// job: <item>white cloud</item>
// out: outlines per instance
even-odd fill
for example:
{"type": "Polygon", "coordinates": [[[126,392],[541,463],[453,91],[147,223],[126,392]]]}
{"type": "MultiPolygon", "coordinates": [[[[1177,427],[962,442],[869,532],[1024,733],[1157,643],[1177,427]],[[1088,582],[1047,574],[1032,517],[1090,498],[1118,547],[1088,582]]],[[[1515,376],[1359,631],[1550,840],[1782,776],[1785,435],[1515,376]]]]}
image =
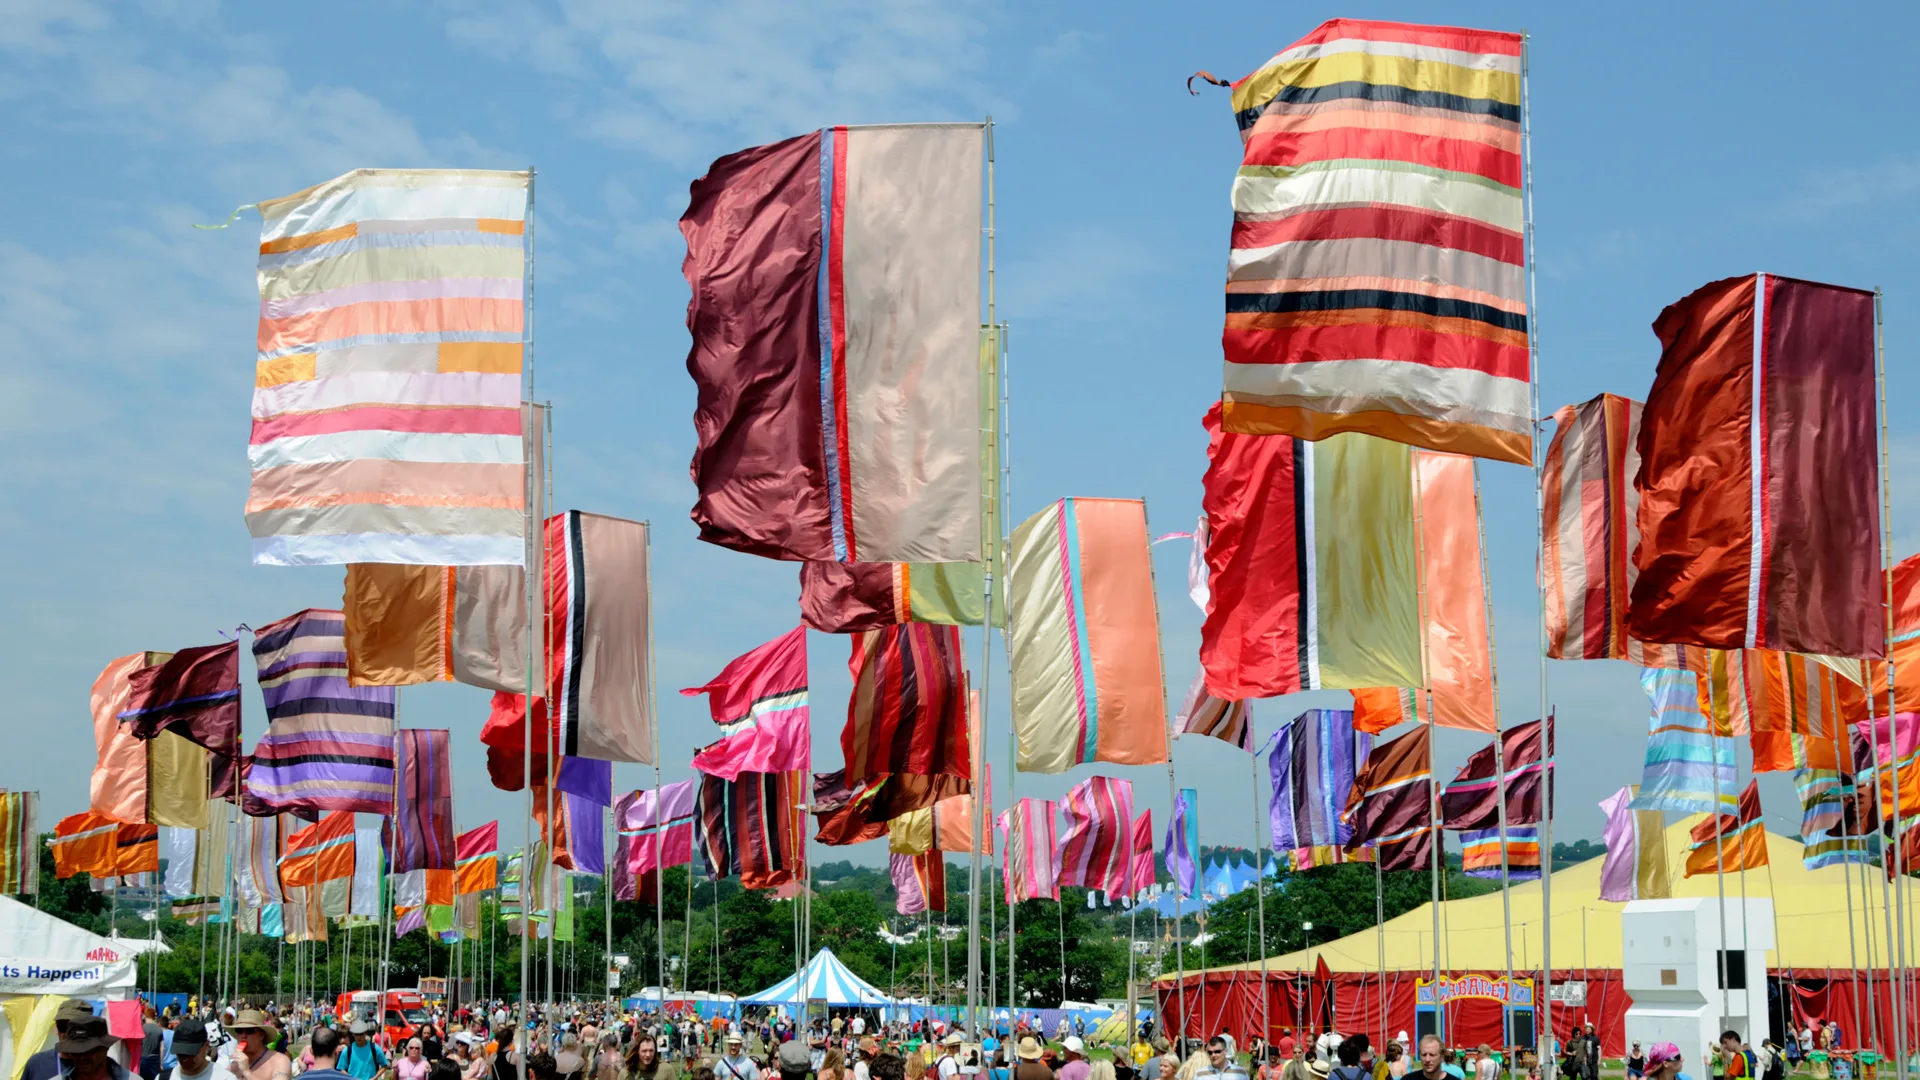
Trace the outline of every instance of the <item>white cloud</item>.
{"type": "Polygon", "coordinates": [[[1774,213],[1781,219],[1805,224],[1822,220],[1846,211],[1907,200],[1920,193],[1920,157],[1907,156],[1862,166],[1824,168],[1805,174],[1791,196],[1775,206],[1774,213]]]}

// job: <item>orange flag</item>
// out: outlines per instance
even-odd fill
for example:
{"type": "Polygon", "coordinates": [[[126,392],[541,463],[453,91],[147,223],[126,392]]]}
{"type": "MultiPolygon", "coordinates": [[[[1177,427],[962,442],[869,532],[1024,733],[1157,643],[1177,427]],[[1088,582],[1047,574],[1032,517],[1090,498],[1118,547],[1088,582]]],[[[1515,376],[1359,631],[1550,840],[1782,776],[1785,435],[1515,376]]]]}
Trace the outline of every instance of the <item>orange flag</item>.
{"type": "Polygon", "coordinates": [[[55,862],[55,877],[64,879],[81,872],[103,877],[115,874],[117,823],[106,817],[89,811],[75,814],[61,820],[50,843],[55,862]]]}
{"type": "Polygon", "coordinates": [[[1732,815],[1709,816],[1694,827],[1691,834],[1694,845],[1688,856],[1684,876],[1689,877],[1704,873],[1731,872],[1767,866],[1769,862],[1764,829],[1761,822],[1761,811],[1757,781],[1751,781],[1739,798],[1737,818],[1732,815]]]}
{"type": "Polygon", "coordinates": [[[113,874],[122,876],[159,871],[159,827],[151,824],[132,825],[123,823],[116,830],[113,874]]]}
{"type": "Polygon", "coordinates": [[[310,886],[325,881],[352,877],[355,858],[354,816],[351,812],[336,811],[326,815],[320,822],[294,832],[287,838],[287,851],[280,861],[279,871],[282,887],[289,889],[310,886]]]}

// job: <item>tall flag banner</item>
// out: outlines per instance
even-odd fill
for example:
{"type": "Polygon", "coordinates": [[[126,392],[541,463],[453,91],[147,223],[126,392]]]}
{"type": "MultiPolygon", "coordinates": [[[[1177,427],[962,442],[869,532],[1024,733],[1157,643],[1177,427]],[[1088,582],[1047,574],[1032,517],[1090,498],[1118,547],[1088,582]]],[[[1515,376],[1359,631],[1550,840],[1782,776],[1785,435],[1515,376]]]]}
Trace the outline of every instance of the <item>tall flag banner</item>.
{"type": "Polygon", "coordinates": [[[980,563],[864,563],[806,562],[800,568],[800,607],[805,624],[825,633],[854,633],[909,623],[928,623],[950,625],[982,625],[986,620],[984,566],[980,563]]]}
{"type": "Polygon", "coordinates": [[[636,879],[659,869],[690,864],[692,857],[692,843],[697,794],[695,779],[689,779],[660,787],[635,792],[622,821],[622,832],[630,838],[627,870],[636,879]]]}
{"type": "Polygon", "coordinates": [[[1245,700],[1228,700],[1212,696],[1207,690],[1205,669],[1198,670],[1189,687],[1187,696],[1175,720],[1175,735],[1202,735],[1218,739],[1243,751],[1252,752],[1252,722],[1250,702],[1245,700]]]}
{"type": "Polygon", "coordinates": [[[1753,772],[1787,771],[1802,766],[1831,770],[1838,768],[1833,734],[1844,726],[1867,720],[1870,706],[1859,684],[1842,678],[1819,658],[1767,650],[1715,652],[1710,670],[1717,675],[1724,665],[1729,730],[1747,732],[1753,753],[1753,772]]]}
{"type": "Polygon", "coordinates": [[[891,777],[867,788],[857,788],[847,782],[845,767],[826,773],[812,774],[810,811],[817,819],[814,841],[829,846],[841,846],[859,843],[889,835],[892,821],[900,815],[888,816],[875,810],[872,803],[880,797],[884,788],[895,778],[891,777]]]}
{"type": "Polygon", "coordinates": [[[909,623],[855,634],[849,664],[852,685],[847,720],[840,739],[850,785],[894,774],[948,777],[957,791],[970,781],[969,725],[966,672],[959,627],[909,623]]]}
{"type": "Polygon", "coordinates": [[[605,875],[605,814],[604,805],[571,793],[556,792],[553,812],[558,821],[548,830],[544,808],[536,810],[535,816],[540,822],[555,865],[583,874],[605,875]]]}
{"type": "Polygon", "coordinates": [[[916,855],[894,853],[890,855],[890,874],[896,895],[896,913],[903,915],[913,915],[931,911],[946,912],[946,873],[943,853],[935,851],[916,855]]]}
{"type": "Polygon", "coordinates": [[[1630,785],[1622,788],[1598,805],[1606,817],[1603,835],[1605,854],[1601,870],[1600,898],[1612,902],[1669,898],[1671,892],[1664,838],[1663,813],[1659,810],[1636,809],[1633,805],[1639,787],[1630,785]]]}
{"type": "Polygon", "coordinates": [[[1151,809],[1145,809],[1135,818],[1130,827],[1130,857],[1131,867],[1126,895],[1136,899],[1155,885],[1155,863],[1151,809]]]}
{"type": "Polygon", "coordinates": [[[148,768],[149,745],[118,719],[132,698],[131,677],[135,672],[160,661],[153,653],[142,652],[121,657],[110,662],[96,679],[90,694],[96,746],[96,762],[90,781],[90,811],[111,820],[133,824],[148,821],[148,768]]]}
{"type": "Polygon", "coordinates": [[[1643,779],[1632,804],[1634,809],[1691,812],[1733,811],[1735,804],[1735,755],[1732,739],[1716,736],[1700,708],[1699,677],[1690,671],[1644,668],[1640,678],[1652,708],[1643,779]]]}
{"type": "Polygon", "coordinates": [[[0,895],[33,895],[39,893],[39,838],[37,830],[38,792],[0,792],[0,895]]]}
{"type": "MultiPolygon", "coordinates": [[[[1550,810],[1551,798],[1542,799],[1541,777],[1546,760],[1553,758],[1552,718],[1543,726],[1539,720],[1513,726],[1501,733],[1506,769],[1506,822],[1509,827],[1537,825],[1550,810]]],[[[1494,746],[1490,744],[1472,754],[1451,783],[1444,786],[1439,800],[1443,829],[1469,831],[1497,829],[1500,815],[1499,777],[1494,746]]]]}
{"type": "Polygon", "coordinates": [[[1432,787],[1430,725],[1423,725],[1387,742],[1373,746],[1355,776],[1344,816],[1352,831],[1347,847],[1351,850],[1372,844],[1376,861],[1383,871],[1430,869],[1435,841],[1428,810],[1432,787]]]}
{"type": "Polygon", "coordinates": [[[1354,713],[1343,710],[1315,709],[1301,714],[1270,737],[1267,752],[1272,791],[1268,824],[1274,851],[1296,870],[1355,860],[1346,850],[1353,832],[1344,815],[1352,794],[1358,763],[1369,758],[1373,735],[1356,730],[1354,713]]]}
{"type": "Polygon", "coordinates": [[[544,696],[533,696],[532,702],[534,737],[531,741],[533,759],[530,765],[525,757],[529,742],[527,728],[527,699],[525,695],[496,692],[492,697],[489,715],[479,734],[480,741],[485,746],[488,777],[493,786],[503,791],[519,791],[525,786],[527,773],[531,773],[537,789],[553,769],[553,760],[558,748],[558,734],[551,723],[544,696]]]}
{"type": "Polygon", "coordinates": [[[1036,898],[1059,899],[1059,883],[1057,879],[1057,851],[1054,813],[1055,805],[1052,801],[1022,798],[1002,816],[1000,823],[1005,845],[1004,882],[1009,904],[1036,898]]]}
{"type": "Polygon", "coordinates": [[[1521,34],[1335,18],[1283,50],[1232,87],[1232,104],[1243,142],[1243,159],[1232,188],[1234,219],[1227,285],[1223,405],[1229,431],[1315,440],[1353,431],[1429,448],[1530,465],[1532,452],[1521,147],[1521,34]]]}
{"type": "Polygon", "coordinates": [[[1065,498],[1032,516],[1014,529],[1010,543],[1007,640],[1013,685],[1012,715],[1019,746],[1017,769],[1028,772],[1057,773],[1091,760],[1128,765],[1166,762],[1164,681],[1145,506],[1140,500],[1065,498]]]}
{"type": "MultiPolygon", "coordinates": [[[[1466,830],[1461,832],[1462,869],[1466,876],[1499,880],[1503,873],[1501,834],[1497,828],[1466,830]]],[[[1505,872],[1508,881],[1536,880],[1542,875],[1538,828],[1532,825],[1510,826],[1506,829],[1505,872]]]]}
{"type": "MultiPolygon", "coordinates": [[[[1892,572],[1891,602],[1893,621],[1890,657],[1894,667],[1894,712],[1920,712],[1920,555],[1914,555],[1896,564],[1892,572]]],[[[1884,703],[1888,695],[1886,662],[1868,661],[1873,689],[1872,701],[1884,703]]],[[[1856,665],[1842,661],[1837,670],[1848,679],[1858,680],[1858,674],[1850,671],[1856,665]]]]}
{"type": "Polygon", "coordinates": [[[690,471],[700,496],[691,513],[705,541],[775,559],[847,562],[976,562],[981,559],[980,258],[983,124],[833,127],[719,158],[693,186],[680,226],[688,247],[683,269],[692,293],[687,319],[693,343],[686,366],[697,387],[696,450],[690,471]]]}
{"type": "Polygon", "coordinates": [[[1166,870],[1181,898],[1190,898],[1197,890],[1199,880],[1198,851],[1197,791],[1193,789],[1180,789],[1176,796],[1166,834],[1162,846],[1166,870]]]}
{"type": "Polygon", "coordinates": [[[287,819],[284,814],[265,817],[242,816],[238,822],[234,851],[236,876],[241,897],[248,908],[259,908],[267,904],[278,904],[284,899],[278,866],[288,829],[287,819]]]}
{"type": "Polygon", "coordinates": [[[381,830],[377,828],[355,829],[355,860],[348,904],[348,915],[354,917],[376,919],[381,915],[381,896],[385,862],[381,841],[381,830]]]}
{"type": "Polygon", "coordinates": [[[257,204],[263,219],[258,273],[261,305],[249,456],[252,480],[246,511],[256,565],[399,563],[433,565],[524,564],[526,472],[521,404],[529,172],[360,169],[292,195],[257,204]]]}
{"type": "Polygon", "coordinates": [[[1208,523],[1209,606],[1202,628],[1200,652],[1208,693],[1229,701],[1280,695],[1312,689],[1420,686],[1422,673],[1412,456],[1405,446],[1356,434],[1316,442],[1235,434],[1222,429],[1217,405],[1205,418],[1210,440],[1202,503],[1208,523]]]}
{"type": "Polygon", "coordinates": [[[404,728],[398,732],[396,766],[396,803],[388,829],[394,874],[416,870],[454,870],[457,855],[453,827],[453,795],[450,762],[450,732],[444,729],[404,728]]]}
{"type": "Polygon", "coordinates": [[[1765,831],[1763,827],[1757,781],[1751,781],[1739,795],[1737,815],[1709,815],[1691,830],[1693,846],[1688,855],[1684,876],[1690,877],[1703,873],[1730,873],[1769,865],[1765,831]]]}
{"type": "MultiPolygon", "coordinates": [[[[602,760],[562,756],[552,782],[557,791],[579,796],[600,806],[610,807],[614,800],[612,792],[612,762],[602,760]]],[[[536,779],[536,790],[542,783],[536,779]]]]}
{"type": "Polygon", "coordinates": [[[1627,635],[1628,601],[1640,573],[1632,557],[1640,537],[1640,493],[1634,482],[1641,465],[1638,443],[1643,406],[1639,401],[1604,393],[1582,404],[1565,406],[1554,413],[1556,428],[1543,468],[1543,514],[1548,655],[1556,659],[1618,659],[1643,667],[1688,668],[1687,646],[1643,643],[1627,635]]]}
{"type": "Polygon", "coordinates": [[[1436,725],[1493,733],[1497,728],[1487,610],[1475,461],[1459,455],[1417,451],[1411,455],[1416,495],[1426,644],[1423,650],[1426,678],[1421,685],[1432,690],[1431,719],[1436,725]]]}
{"type": "Polygon", "coordinates": [[[279,861],[279,873],[283,891],[352,877],[356,855],[355,846],[354,815],[335,811],[323,817],[320,822],[296,831],[287,837],[285,853],[279,861]]]}
{"type": "Polygon", "coordinates": [[[1128,780],[1097,776],[1082,781],[1067,792],[1059,804],[1065,827],[1059,838],[1058,885],[1083,887],[1118,895],[1126,892],[1131,873],[1132,785],[1128,780]]]}
{"type": "Polygon", "coordinates": [[[494,821],[459,835],[456,839],[456,892],[462,895],[481,892],[498,888],[498,822],[494,821]]]}
{"type": "Polygon", "coordinates": [[[157,874],[160,870],[159,827],[155,825],[138,825],[120,824],[116,830],[113,872],[116,877],[147,873],[157,874]]]}
{"type": "Polygon", "coordinates": [[[49,843],[54,857],[56,878],[65,879],[81,872],[96,877],[106,877],[114,875],[118,823],[106,816],[88,811],[62,818],[56,825],[55,832],[49,843]]]}
{"type": "Polygon", "coordinates": [[[267,732],[256,742],[246,783],[249,794],[271,809],[362,812],[384,815],[393,814],[396,690],[391,687],[352,687],[347,678],[344,615],[340,611],[308,609],[277,621],[255,632],[253,651],[269,722],[267,732]]]}
{"type": "Polygon", "coordinates": [[[613,824],[615,832],[615,851],[613,863],[609,868],[609,880],[614,900],[634,900],[638,898],[638,882],[631,868],[635,840],[641,833],[642,821],[650,821],[653,810],[652,799],[644,808],[641,803],[642,797],[653,795],[651,789],[633,791],[617,798],[612,808],[613,824]]]}
{"type": "Polygon", "coordinates": [[[569,510],[546,521],[546,601],[552,617],[548,657],[549,700],[560,734],[562,754],[601,760],[653,764],[653,718],[648,697],[651,675],[647,668],[650,618],[648,526],[643,523],[569,510]]]}
{"type": "Polygon", "coordinates": [[[575,900],[571,874],[562,873],[558,875],[552,929],[552,941],[562,943],[575,941],[574,904],[575,900]]]}
{"type": "Polygon", "coordinates": [[[801,805],[808,791],[809,774],[796,771],[780,773],[742,773],[734,782],[710,775],[702,775],[698,801],[698,829],[703,858],[715,878],[738,874],[745,889],[777,888],[797,879],[797,868],[803,864],[805,841],[801,805]]]}
{"type": "Polygon", "coordinates": [[[137,738],[151,739],[164,730],[173,732],[206,749],[229,755],[239,753],[241,712],[237,641],[181,650],[159,664],[133,671],[129,676],[130,691],[126,707],[117,716],[137,738]]]}
{"type": "Polygon", "coordinates": [[[527,666],[525,571],[521,566],[433,566],[357,563],[347,567],[343,604],[348,674],[351,686],[398,686],[451,681],[502,692],[525,693],[527,666]]]}
{"type": "Polygon", "coordinates": [[[1634,553],[1639,572],[1629,602],[1628,631],[1642,640],[1880,659],[1885,657],[1873,293],[1760,273],[1710,283],[1665,309],[1653,325],[1663,351],[1644,411],[1639,439],[1640,542],[1634,553]]]}
{"type": "Polygon", "coordinates": [[[1891,718],[1877,717],[1854,725],[1850,734],[1854,751],[1855,785],[1868,805],[1876,807],[1877,820],[1890,828],[1895,815],[1907,821],[1920,818],[1920,714],[1900,713],[1891,718]]]}
{"type": "MultiPolygon", "coordinates": [[[[973,847],[973,793],[945,797],[925,808],[910,811],[888,820],[889,852],[897,854],[923,854],[928,851],[967,852],[973,847]]],[[[983,797],[982,820],[990,826],[983,829],[979,845],[980,855],[993,855],[991,785],[991,765],[986,764],[983,783],[974,789],[983,797]]],[[[971,694],[977,710],[978,691],[971,694]]]]}
{"type": "Polygon", "coordinates": [[[1822,832],[1803,837],[1803,867],[1810,871],[1828,866],[1855,863],[1871,865],[1882,861],[1883,844],[1881,834],[1875,833],[1859,836],[1838,835],[1822,832]]]}
{"type": "Polygon", "coordinates": [[[1801,767],[1795,770],[1794,779],[1796,793],[1802,809],[1801,835],[1803,844],[1812,844],[1816,835],[1833,832],[1845,835],[1846,807],[1854,794],[1850,773],[1836,769],[1817,769],[1801,767]]]}
{"type": "MultiPolygon", "coordinates": [[[[233,759],[224,755],[213,755],[176,731],[160,731],[147,743],[147,774],[148,822],[159,825],[200,829],[207,823],[209,790],[216,781],[209,758],[233,759]]],[[[231,746],[237,752],[237,736],[231,746]]]]}
{"type": "Polygon", "coordinates": [[[805,627],[797,628],[731,661],[710,683],[680,691],[684,696],[708,695],[711,716],[723,736],[694,755],[693,768],[709,776],[731,781],[743,772],[771,773],[807,770],[810,766],[810,728],[805,627]]]}

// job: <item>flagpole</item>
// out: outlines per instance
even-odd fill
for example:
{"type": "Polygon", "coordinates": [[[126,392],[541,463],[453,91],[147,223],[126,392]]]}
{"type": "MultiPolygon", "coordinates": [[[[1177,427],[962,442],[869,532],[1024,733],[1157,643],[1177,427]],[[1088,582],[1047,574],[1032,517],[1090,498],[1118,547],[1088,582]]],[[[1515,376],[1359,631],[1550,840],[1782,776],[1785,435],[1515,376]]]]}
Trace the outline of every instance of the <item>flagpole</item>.
{"type": "MultiPolygon", "coordinates": [[[[1841,867],[1846,900],[1849,955],[1849,981],[1855,1016],[1862,1016],[1858,974],[1860,970],[1856,948],[1856,926],[1853,907],[1852,884],[1854,873],[1852,854],[1843,847],[1841,867]]],[[[1840,789],[1835,793],[1841,797],[1838,833],[1846,837],[1846,804],[1844,792],[1853,788],[1854,775],[1850,747],[1850,737],[1846,740],[1849,746],[1843,753],[1842,740],[1842,729],[1846,726],[1844,720],[1832,726],[1836,766],[1842,781],[1840,789]]],[[[1870,692],[1872,688],[1870,684],[1865,688],[1870,692]]],[[[1866,854],[1862,842],[1862,855],[1866,854]]]]}
{"type": "MultiPolygon", "coordinates": [[[[1882,290],[1876,286],[1874,297],[1875,368],[1879,417],[1880,486],[1884,592],[1882,597],[1886,640],[1887,708],[1889,742],[1893,742],[1895,707],[1895,664],[1892,647],[1894,635],[1892,607],[1892,560],[1890,487],[1888,478],[1889,444],[1885,380],[1885,352],[1882,290]]],[[[1906,1050],[1908,995],[1904,982],[1907,965],[1905,919],[1899,921],[1897,950],[1903,983],[1896,997],[1896,1080],[1907,1080],[1908,1064],[1906,1050]]],[[[1899,773],[1896,760],[1893,772],[1893,844],[1892,863],[1897,877],[1894,887],[1904,913],[1905,881],[1899,791],[1899,773]]],[[[1868,682],[1867,690],[1870,695],[1873,687],[1868,682]]],[[[1877,748],[1874,761],[1878,767],[1877,748]]]]}
{"type": "MultiPolygon", "coordinates": [[[[561,901],[558,890],[566,880],[555,868],[553,839],[557,832],[555,814],[555,793],[559,753],[549,734],[556,720],[554,703],[549,701],[547,729],[541,733],[545,752],[546,837],[543,874],[548,886],[546,893],[550,907],[549,930],[545,961],[545,982],[546,1002],[550,1007],[555,1001],[554,953],[558,944],[556,931],[561,901]]],[[[549,499],[553,485],[552,439],[549,402],[548,420],[541,433],[544,449],[545,483],[544,496],[549,499]]],[[[544,603],[541,656],[543,661],[555,636],[551,606],[544,603]]],[[[541,521],[542,556],[539,579],[543,598],[545,589],[544,558],[545,509],[544,505],[541,521]]],[[[528,723],[531,729],[531,709],[528,723]]]]}
{"type": "MultiPolygon", "coordinates": [[[[1186,993],[1180,883],[1173,862],[1174,847],[1169,846],[1165,855],[1168,872],[1173,879],[1176,962],[1179,972],[1178,992],[1180,1013],[1180,1032],[1174,1036],[1176,1050],[1183,1048],[1186,1028],[1189,1020],[1186,993]]],[[[1170,799],[1170,826],[1179,801],[1173,749],[1172,716],[1164,716],[1163,725],[1170,799]]],[[[1151,545],[1152,530],[1150,526],[1146,531],[1148,539],[1148,563],[1150,574],[1150,594],[1154,599],[1157,613],[1157,571],[1154,566],[1151,545]]],[[[1156,645],[1164,677],[1164,645],[1156,634],[1156,645]]],[[[1189,859],[1198,859],[1198,851],[1189,852],[1189,859]]],[[[1143,519],[1146,515],[1145,502],[1142,498],[1143,519]]],[[[1010,920],[1010,955],[1012,929],[1010,920]]]]}
{"type": "MultiPolygon", "coordinates": [[[[1259,753],[1250,756],[1255,852],[1256,888],[1258,931],[1258,951],[1260,970],[1261,1042],[1263,1046],[1271,1040],[1270,1010],[1267,985],[1268,965],[1265,919],[1264,886],[1264,842],[1260,812],[1259,753]]],[[[1250,746],[1254,740],[1253,720],[1249,709],[1246,720],[1250,746]]],[[[1260,1063],[1255,1062],[1256,1070],[1260,1063]]]]}
{"type": "Polygon", "coordinates": [[[984,127],[986,166],[986,246],[987,318],[984,369],[981,373],[983,425],[983,500],[981,523],[984,612],[980,658],[981,702],[977,731],[970,722],[969,770],[975,789],[970,812],[974,842],[969,856],[968,883],[967,1030],[978,1040],[978,1011],[982,987],[979,943],[981,867],[979,848],[984,826],[983,801],[985,751],[983,744],[990,677],[995,551],[998,544],[998,492],[995,484],[998,452],[998,331],[996,323],[995,268],[996,220],[993,120],[989,114],[984,127]]]}
{"type": "MultiPolygon", "coordinates": [[[[524,374],[523,398],[525,413],[523,452],[525,531],[524,574],[526,679],[524,688],[523,787],[526,791],[520,888],[519,957],[519,1013],[514,1046],[520,1064],[516,1072],[522,1080],[528,1075],[524,1066],[529,1054],[531,1019],[529,987],[531,980],[531,880],[533,812],[532,769],[536,668],[544,656],[544,645],[535,623],[536,592],[542,587],[543,477],[534,466],[533,452],[540,444],[541,433],[534,424],[545,425],[535,401],[535,236],[536,232],[535,193],[537,170],[529,168],[525,223],[525,313],[522,346],[524,374]]],[[[384,927],[389,905],[382,899],[382,954],[386,946],[384,927]]]]}
{"type": "Polygon", "coordinates": [[[1719,945],[1718,970],[1723,999],[1723,1010],[1720,1027],[1724,1030],[1731,1016],[1730,997],[1731,993],[1727,959],[1727,918],[1724,882],[1724,820],[1718,761],[1721,736],[1715,732],[1717,708],[1710,658],[1707,677],[1709,701],[1709,714],[1707,721],[1710,741],[1713,806],[1710,812],[1713,825],[1716,861],[1715,871],[1718,900],[1719,945]]]}
{"type": "MultiPolygon", "coordinates": [[[[1376,896],[1376,942],[1378,958],[1376,993],[1382,1026],[1383,1046],[1391,1030],[1386,1011],[1385,994],[1386,953],[1384,923],[1384,874],[1376,846],[1374,853],[1376,896]]],[[[1403,1047],[1403,1053],[1408,1049],[1403,1047]]]]}
{"type": "MultiPolygon", "coordinates": [[[[1538,715],[1544,718],[1550,714],[1545,566],[1544,495],[1544,456],[1540,450],[1539,355],[1537,324],[1537,273],[1533,211],[1533,160],[1531,149],[1529,34],[1523,30],[1521,57],[1521,129],[1523,180],[1529,368],[1528,389],[1531,415],[1530,450],[1535,496],[1537,628],[1538,652],[1538,715]]],[[[1539,844],[1541,855],[1541,896],[1543,921],[1541,983],[1535,996],[1548,1046],[1554,1038],[1551,995],[1553,817],[1550,797],[1554,758],[1551,741],[1543,747],[1542,776],[1548,794],[1542,809],[1539,844]]],[[[1542,1080],[1554,1080],[1555,1066],[1552,1053],[1540,1054],[1542,1080]]]]}
{"type": "MultiPolygon", "coordinates": [[[[652,576],[651,521],[645,525],[646,583],[648,611],[647,628],[647,674],[648,712],[651,723],[651,753],[655,773],[654,846],[656,937],[661,1010],[665,1012],[667,987],[665,957],[664,926],[664,835],[667,824],[663,795],[655,660],[652,576]]],[[[611,936],[612,872],[609,866],[604,881],[607,886],[607,918],[608,954],[611,955],[611,936]]]]}

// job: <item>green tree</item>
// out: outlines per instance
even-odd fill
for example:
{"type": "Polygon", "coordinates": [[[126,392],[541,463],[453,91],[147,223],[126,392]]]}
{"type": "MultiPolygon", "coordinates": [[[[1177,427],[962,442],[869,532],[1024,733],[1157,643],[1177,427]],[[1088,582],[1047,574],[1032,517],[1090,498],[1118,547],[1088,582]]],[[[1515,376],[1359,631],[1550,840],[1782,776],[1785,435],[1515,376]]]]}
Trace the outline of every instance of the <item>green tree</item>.
{"type": "Polygon", "coordinates": [[[1053,1008],[1064,999],[1087,1001],[1124,992],[1127,967],[1126,945],[1086,912],[1087,889],[1062,888],[1060,901],[1030,900],[1019,903],[1015,911],[1017,990],[1022,1008],[1053,1008]],[[1062,983],[1062,953],[1065,967],[1064,994],[1062,983]]]}

